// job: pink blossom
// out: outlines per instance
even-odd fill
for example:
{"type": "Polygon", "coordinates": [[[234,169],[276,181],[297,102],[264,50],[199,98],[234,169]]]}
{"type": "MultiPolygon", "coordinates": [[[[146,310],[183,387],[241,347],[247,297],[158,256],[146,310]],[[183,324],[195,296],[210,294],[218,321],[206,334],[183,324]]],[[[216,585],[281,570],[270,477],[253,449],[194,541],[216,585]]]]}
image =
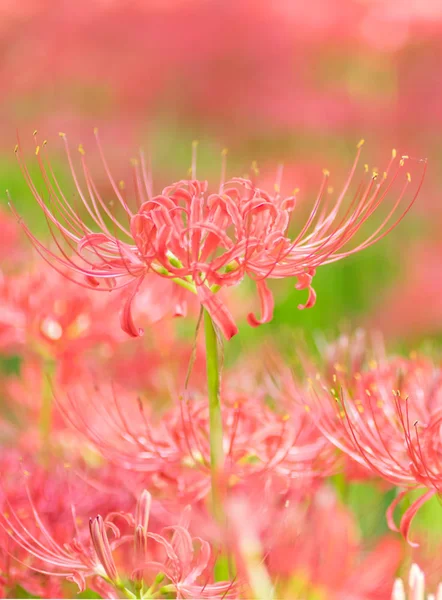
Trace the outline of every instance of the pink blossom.
{"type": "MultiPolygon", "coordinates": [[[[57,403],[68,424],[74,427],[80,435],[85,435],[105,458],[122,469],[149,474],[151,485],[167,495],[172,494],[193,502],[206,497],[210,489],[209,417],[206,399],[197,397],[184,397],[159,417],[145,401],[115,385],[97,381],[83,376],[80,383],[74,383],[57,392],[57,403]]],[[[335,450],[319,432],[304,406],[297,408],[291,401],[290,412],[283,412],[290,402],[286,399],[274,397],[278,410],[271,410],[265,403],[265,391],[258,391],[255,395],[225,394],[223,399],[224,445],[226,456],[223,474],[230,488],[243,484],[249,478],[273,481],[273,486],[287,489],[301,481],[309,489],[314,479],[324,477],[335,469],[335,450]]]]}
{"type": "Polygon", "coordinates": [[[239,284],[246,274],[256,281],[261,304],[261,317],[249,313],[248,320],[252,327],[270,321],[273,315],[273,297],[266,280],[293,277],[297,279],[296,289],[308,289],[308,300],[297,308],[307,308],[314,305],[316,296],[311,282],[318,267],[341,259],[370,246],[390,232],[408,211],[416,198],[416,193],[399,215],[395,214],[409,186],[411,175],[407,174],[395,202],[384,219],[369,236],[349,247],[349,243],[378,208],[400,175],[405,159],[396,164],[395,150],[383,177],[378,177],[377,173],[366,175],[349,205],[344,209],[344,202],[359,159],[362,143],[358,145],[357,155],[341,193],[333,205],[329,196],[324,200],[329,174],[326,170],[315,204],[309,216],[294,238],[289,237],[288,229],[296,201],[296,196],[282,197],[279,182],[271,194],[258,188],[252,180],[236,178],[224,183],[224,175],[217,193],[208,193],[208,182],[196,180],[195,148],[192,166],[192,179],[178,182],[163,189],[160,195],[153,195],[151,179],[143,160],[134,167],[136,210],[131,209],[125,193],[112,178],[99,143],[98,148],[115,197],[115,206],[104,201],[91,176],[81,146],[80,151],[85,187],[80,182],[72,160],[66,136],[62,134],[74,183],[83,206],[94,226],[92,230],[63,193],[52,170],[43,160],[44,147],[37,146],[36,154],[50,198],[49,204],[45,203],[29,175],[17,145],[17,155],[28,185],[46,217],[55,247],[53,251],[37,239],[23,223],[24,229],[43,258],[68,278],[83,277],[80,285],[110,290],[130,286],[121,314],[122,328],[133,337],[143,334],[132,316],[132,303],[147,275],[153,274],[170,281],[170,291],[167,299],[181,315],[187,292],[193,292],[228,340],[237,332],[237,327],[227,307],[216,292],[221,288],[239,284]],[[118,218],[117,211],[123,213],[124,219],[118,218]]]}
{"type": "Polygon", "coordinates": [[[179,598],[208,598],[235,597],[235,586],[230,582],[210,582],[209,568],[211,557],[211,548],[207,542],[199,538],[192,538],[188,531],[188,522],[186,517],[177,525],[165,527],[160,534],[152,532],[149,528],[151,497],[147,491],[141,492],[135,512],[131,513],[121,511],[109,513],[105,520],[99,515],[90,519],[89,534],[75,524],[75,537],[58,543],[40,515],[30,494],[27,490],[30,511],[35,525],[27,525],[12,503],[8,502],[9,512],[4,512],[0,520],[0,524],[13,543],[33,557],[32,569],[43,574],[64,577],[76,583],[81,590],[85,589],[87,579],[103,579],[102,583],[93,583],[100,590],[105,590],[106,597],[118,597],[118,589],[133,593],[141,586],[156,588],[156,597],[163,597],[172,591],[179,598]],[[120,571],[125,570],[126,580],[119,576],[120,571]],[[144,580],[145,571],[151,578],[144,580]]]}
{"type": "Polygon", "coordinates": [[[374,474],[394,484],[406,488],[391,505],[387,515],[390,528],[397,530],[393,520],[393,511],[408,489],[423,488],[427,491],[406,510],[401,521],[400,530],[409,542],[409,529],[413,518],[422,504],[441,489],[442,464],[440,457],[440,432],[442,417],[440,402],[442,391],[440,366],[430,359],[414,355],[409,358],[397,357],[387,358],[380,346],[373,351],[369,347],[360,355],[361,344],[354,345],[349,341],[347,361],[334,363],[332,383],[318,376],[311,380],[312,409],[316,416],[319,428],[332,443],[358,463],[365,466],[374,474]],[[370,353],[376,357],[366,361],[370,353]]]}

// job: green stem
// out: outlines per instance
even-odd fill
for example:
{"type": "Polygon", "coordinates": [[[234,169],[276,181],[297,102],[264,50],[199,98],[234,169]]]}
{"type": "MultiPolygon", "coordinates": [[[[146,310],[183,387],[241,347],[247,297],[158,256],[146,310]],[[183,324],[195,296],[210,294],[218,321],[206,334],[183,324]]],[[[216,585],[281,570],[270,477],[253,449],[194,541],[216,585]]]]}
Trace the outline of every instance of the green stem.
{"type": "MultiPolygon", "coordinates": [[[[208,312],[204,309],[204,322],[206,349],[207,379],[208,389],[210,452],[212,507],[212,511],[217,522],[225,529],[226,522],[223,507],[221,473],[224,466],[223,431],[220,397],[220,361],[217,337],[213,322],[208,312]]],[[[227,557],[221,557],[215,567],[215,577],[218,581],[228,579],[229,574],[227,557]]]]}
{"type": "Polygon", "coordinates": [[[213,509],[216,517],[220,515],[219,480],[219,476],[224,464],[223,437],[223,431],[220,398],[220,379],[219,366],[218,343],[215,329],[211,318],[208,312],[204,309],[204,320],[206,351],[207,376],[208,392],[210,436],[210,450],[211,468],[213,509]]]}

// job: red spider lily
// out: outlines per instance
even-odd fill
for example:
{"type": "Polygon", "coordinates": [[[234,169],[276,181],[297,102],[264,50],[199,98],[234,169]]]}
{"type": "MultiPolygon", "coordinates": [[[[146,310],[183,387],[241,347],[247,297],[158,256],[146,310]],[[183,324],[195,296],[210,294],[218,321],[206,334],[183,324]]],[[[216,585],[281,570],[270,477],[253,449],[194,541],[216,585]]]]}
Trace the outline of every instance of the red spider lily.
{"type": "Polygon", "coordinates": [[[141,494],[134,513],[112,512],[104,519],[99,515],[89,521],[89,534],[75,524],[75,536],[69,543],[57,541],[39,513],[28,490],[27,492],[30,512],[34,520],[34,527],[29,525],[9,501],[8,512],[4,511],[0,520],[0,524],[11,540],[15,544],[33,558],[31,569],[43,574],[62,577],[75,582],[82,591],[86,588],[86,578],[95,578],[94,587],[105,591],[106,597],[118,597],[118,590],[129,593],[148,588],[158,598],[173,593],[179,598],[214,598],[233,597],[235,586],[230,582],[211,583],[208,569],[211,558],[210,545],[204,540],[190,536],[186,517],[179,525],[166,527],[159,535],[148,530],[151,501],[150,495],[146,490],[141,494]],[[118,573],[126,571],[125,584],[118,573]],[[119,528],[115,523],[118,518],[122,523],[119,528]],[[129,526],[133,533],[125,533],[129,526]],[[146,573],[151,579],[145,578],[146,573]]]}
{"type": "Polygon", "coordinates": [[[406,594],[404,583],[401,579],[397,579],[394,584],[392,593],[391,600],[427,600],[442,600],[442,582],[438,587],[436,595],[429,594],[426,597],[425,590],[425,576],[422,570],[415,564],[413,564],[410,569],[408,581],[408,594],[406,594]]]}
{"type": "Polygon", "coordinates": [[[396,161],[395,151],[383,176],[367,175],[360,183],[349,205],[344,208],[344,201],[357,166],[362,144],[358,144],[357,156],[341,193],[332,205],[330,196],[325,199],[329,173],[325,170],[321,187],[311,213],[294,238],[289,237],[288,228],[295,205],[295,196],[281,197],[277,183],[272,194],[258,188],[251,180],[236,178],[224,183],[224,175],[218,192],[209,194],[207,181],[196,180],[195,150],[192,165],[192,178],[166,187],[160,195],[153,196],[151,178],[142,159],[134,168],[136,210],[132,210],[125,195],[111,175],[97,137],[99,151],[115,197],[115,206],[104,201],[92,178],[81,145],[80,152],[84,183],[81,184],[73,163],[66,136],[62,134],[74,183],[91,228],[63,192],[50,166],[43,158],[44,147],[37,146],[36,154],[49,197],[48,203],[44,202],[23,161],[20,146],[15,150],[27,183],[46,217],[56,248],[52,250],[39,241],[23,223],[24,229],[43,258],[68,277],[83,276],[82,286],[97,287],[102,283],[108,291],[132,284],[121,314],[122,328],[135,337],[143,333],[135,325],[131,311],[132,302],[147,274],[154,274],[171,281],[170,296],[175,305],[182,306],[186,290],[194,293],[228,340],[238,330],[227,308],[216,293],[220,288],[236,285],[247,275],[256,281],[261,303],[261,319],[250,313],[247,319],[252,326],[271,321],[273,313],[273,298],[265,280],[272,278],[297,277],[296,289],[308,289],[308,301],[298,308],[313,307],[316,296],[311,283],[318,266],[334,262],[370,246],[390,232],[410,209],[417,193],[397,217],[396,213],[412,178],[407,174],[396,200],[385,218],[368,237],[349,248],[349,243],[377,210],[400,176],[405,158],[396,161]],[[123,220],[117,217],[117,208],[124,216],[123,220]]]}
{"type": "MultiPolygon", "coordinates": [[[[202,399],[183,399],[158,419],[136,396],[108,383],[98,384],[83,377],[81,384],[72,384],[57,395],[57,403],[69,424],[88,438],[105,458],[121,468],[150,474],[152,485],[164,490],[172,487],[174,494],[192,502],[205,497],[210,489],[209,415],[206,401],[202,399]]],[[[226,395],[224,403],[224,444],[226,456],[223,475],[232,486],[249,478],[267,477],[287,488],[302,479],[307,488],[315,477],[322,478],[334,470],[335,450],[318,431],[309,414],[303,409],[293,409],[291,414],[271,410],[265,402],[263,393],[254,396],[226,395]]]]}
{"type": "MultiPolygon", "coordinates": [[[[365,368],[363,358],[359,353],[356,364],[362,359],[361,370],[349,371],[344,363],[335,363],[332,387],[317,375],[315,384],[311,381],[313,392],[313,404],[319,428],[332,443],[360,464],[364,465],[373,473],[394,484],[408,488],[429,488],[404,514],[401,521],[400,530],[410,543],[408,536],[412,519],[422,504],[441,489],[442,479],[441,439],[442,417],[441,401],[442,395],[442,377],[439,365],[426,358],[387,358],[381,351],[377,361],[370,361],[365,368]]],[[[396,530],[393,520],[393,510],[408,491],[403,491],[394,501],[387,514],[390,527],[396,530]]]]}

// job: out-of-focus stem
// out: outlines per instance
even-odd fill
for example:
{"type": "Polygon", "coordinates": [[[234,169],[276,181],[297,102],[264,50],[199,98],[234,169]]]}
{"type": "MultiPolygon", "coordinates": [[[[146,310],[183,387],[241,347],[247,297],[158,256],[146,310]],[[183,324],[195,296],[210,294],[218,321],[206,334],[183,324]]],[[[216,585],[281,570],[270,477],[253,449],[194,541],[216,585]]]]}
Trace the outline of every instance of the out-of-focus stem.
{"type": "MultiPolygon", "coordinates": [[[[204,309],[204,321],[206,352],[207,378],[209,411],[210,460],[211,476],[212,511],[216,520],[221,527],[225,529],[226,523],[223,506],[222,488],[222,472],[224,465],[223,432],[222,416],[220,398],[220,361],[217,336],[212,320],[208,312],[204,309]]],[[[217,561],[215,568],[215,577],[218,581],[229,579],[228,561],[223,558],[217,561]]]]}

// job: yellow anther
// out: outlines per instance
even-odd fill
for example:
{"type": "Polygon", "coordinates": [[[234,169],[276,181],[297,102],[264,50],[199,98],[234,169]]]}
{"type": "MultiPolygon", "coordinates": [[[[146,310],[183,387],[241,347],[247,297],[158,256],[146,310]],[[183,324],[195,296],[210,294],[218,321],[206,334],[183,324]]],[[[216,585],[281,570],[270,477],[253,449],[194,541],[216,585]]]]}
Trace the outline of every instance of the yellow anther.
{"type": "Polygon", "coordinates": [[[356,147],[358,149],[359,149],[364,145],[365,141],[364,139],[361,139],[358,143],[356,147]]]}
{"type": "Polygon", "coordinates": [[[300,189],[301,188],[295,188],[292,193],[292,195],[297,195],[299,193],[300,189]]]}
{"type": "Polygon", "coordinates": [[[323,171],[322,171],[324,176],[327,177],[331,176],[330,175],[330,171],[327,169],[323,169],[323,171]]]}
{"type": "Polygon", "coordinates": [[[199,145],[199,141],[197,140],[193,140],[192,143],[192,147],[195,148],[199,145]]]}
{"type": "Polygon", "coordinates": [[[98,134],[98,129],[96,126],[93,131],[95,136],[96,135],[98,134]]]}
{"type": "Polygon", "coordinates": [[[23,473],[25,477],[29,477],[30,476],[30,472],[28,470],[24,470],[23,473]]]}
{"type": "Polygon", "coordinates": [[[330,393],[331,391],[332,395],[336,396],[337,394],[336,390],[334,388],[330,388],[330,393]]]}
{"type": "Polygon", "coordinates": [[[365,391],[367,396],[371,397],[371,393],[370,390],[366,389],[365,391]]]}
{"type": "Polygon", "coordinates": [[[33,132],[33,136],[36,136],[37,134],[37,130],[36,128],[33,132]]]}
{"type": "Polygon", "coordinates": [[[407,173],[407,178],[408,182],[411,182],[411,175],[408,171],[407,173]]]}
{"type": "Polygon", "coordinates": [[[125,188],[125,182],[122,180],[119,181],[119,186],[120,190],[124,190],[125,188]]]}
{"type": "Polygon", "coordinates": [[[369,165],[367,163],[365,164],[364,165],[364,169],[367,174],[369,170],[369,165]]]}
{"type": "Polygon", "coordinates": [[[282,417],[282,421],[285,422],[289,420],[290,419],[290,415],[288,414],[286,414],[282,417]]]}
{"type": "Polygon", "coordinates": [[[333,366],[336,372],[345,372],[345,367],[339,363],[334,363],[334,365],[333,366]]]}
{"type": "Polygon", "coordinates": [[[311,409],[310,410],[310,406],[306,405],[304,405],[304,408],[307,413],[309,413],[311,409]]]}
{"type": "Polygon", "coordinates": [[[82,144],[79,144],[78,149],[79,153],[84,156],[85,154],[85,152],[82,144]]]}
{"type": "Polygon", "coordinates": [[[395,159],[397,155],[397,151],[394,147],[392,150],[392,158],[395,159]]]}
{"type": "Polygon", "coordinates": [[[404,166],[404,160],[402,157],[399,163],[401,167],[404,166]]]}
{"type": "Polygon", "coordinates": [[[363,413],[364,411],[364,407],[359,405],[357,408],[357,409],[359,413],[363,413]]]}
{"type": "Polygon", "coordinates": [[[38,155],[40,150],[40,146],[37,146],[35,152],[36,157],[38,155]]]}
{"type": "Polygon", "coordinates": [[[251,168],[252,170],[256,175],[259,174],[259,170],[258,167],[257,162],[255,159],[253,162],[252,160],[251,168]]]}
{"type": "Polygon", "coordinates": [[[378,365],[378,364],[376,360],[370,360],[368,364],[370,369],[373,369],[371,370],[377,369],[378,365]]]}
{"type": "Polygon", "coordinates": [[[137,158],[131,158],[130,161],[131,165],[135,167],[139,165],[139,162],[137,158]]]}
{"type": "Polygon", "coordinates": [[[44,140],[42,144],[44,146],[46,146],[48,142],[46,141],[48,140],[44,140]]]}
{"type": "Polygon", "coordinates": [[[336,374],[333,374],[333,382],[335,383],[337,382],[337,378],[336,374]]]}
{"type": "Polygon", "coordinates": [[[330,194],[332,194],[334,192],[334,188],[331,186],[330,185],[327,189],[327,193],[330,194]]]}
{"type": "Polygon", "coordinates": [[[223,156],[227,156],[228,152],[228,149],[227,148],[223,148],[221,152],[222,157],[223,156]]]}
{"type": "Polygon", "coordinates": [[[402,157],[401,158],[405,160],[410,158],[409,157],[408,155],[402,155],[402,157]]]}
{"type": "Polygon", "coordinates": [[[279,185],[275,183],[274,186],[274,190],[276,193],[280,193],[280,187],[279,185]]]}
{"type": "Polygon", "coordinates": [[[384,170],[383,175],[384,180],[388,179],[387,178],[387,172],[385,171],[384,170]]]}
{"type": "Polygon", "coordinates": [[[59,132],[59,136],[62,138],[66,138],[66,134],[63,132],[59,132]]]}
{"type": "Polygon", "coordinates": [[[14,148],[14,152],[17,153],[19,149],[19,145],[17,143],[14,148]]]}

